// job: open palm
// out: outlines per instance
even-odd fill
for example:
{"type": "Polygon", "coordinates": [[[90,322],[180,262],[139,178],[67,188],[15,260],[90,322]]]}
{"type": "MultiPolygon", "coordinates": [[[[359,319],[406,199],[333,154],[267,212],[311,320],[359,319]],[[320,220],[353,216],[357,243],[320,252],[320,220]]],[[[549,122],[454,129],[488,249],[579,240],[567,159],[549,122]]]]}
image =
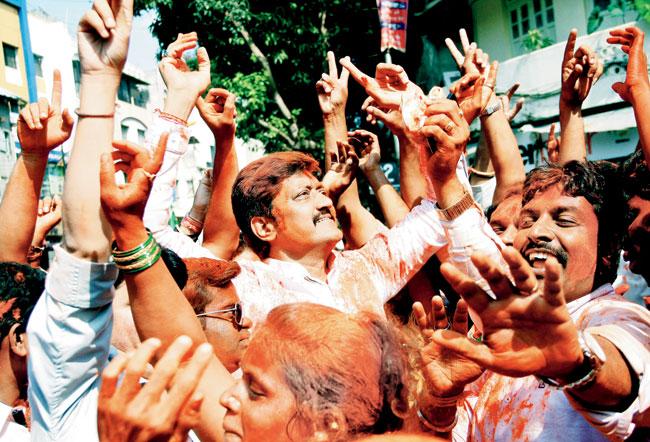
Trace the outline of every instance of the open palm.
{"type": "Polygon", "coordinates": [[[553,377],[561,377],[569,373],[581,362],[582,354],[576,327],[568,312],[562,289],[562,268],[554,257],[547,258],[543,287],[539,287],[531,268],[518,251],[508,246],[502,253],[516,282],[513,286],[507,275],[484,255],[474,255],[471,259],[498,299],[493,300],[471,279],[450,265],[444,264],[441,268],[442,273],[480,318],[483,325],[483,344],[476,343],[457,333],[449,331],[436,332],[433,338],[439,344],[460,353],[484,367],[504,375],[515,377],[534,375],[553,377]]]}
{"type": "Polygon", "coordinates": [[[466,335],[468,330],[468,315],[467,304],[461,299],[456,308],[453,321],[450,327],[442,299],[437,296],[432,299],[431,314],[427,315],[421,303],[417,302],[413,306],[414,315],[417,323],[425,340],[425,345],[420,350],[423,366],[423,374],[430,392],[436,396],[443,397],[453,396],[462,392],[464,386],[474,381],[483,373],[484,369],[475,362],[461,354],[442,346],[432,339],[434,330],[439,329],[443,330],[449,328],[457,333],[466,335]]]}

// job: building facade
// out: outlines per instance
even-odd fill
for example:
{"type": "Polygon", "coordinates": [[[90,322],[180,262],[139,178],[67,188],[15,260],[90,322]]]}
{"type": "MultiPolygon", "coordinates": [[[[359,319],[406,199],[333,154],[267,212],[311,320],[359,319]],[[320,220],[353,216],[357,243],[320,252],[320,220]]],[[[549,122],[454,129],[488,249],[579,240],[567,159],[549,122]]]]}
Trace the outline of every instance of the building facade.
{"type": "Polygon", "coordinates": [[[15,141],[17,140],[16,133],[16,125],[19,111],[22,106],[37,96],[37,81],[34,66],[35,62],[31,47],[29,28],[27,24],[26,0],[0,0],[0,43],[1,47],[0,60],[0,195],[4,189],[16,159],[15,141]]]}
{"type": "MultiPolygon", "coordinates": [[[[619,48],[609,45],[606,41],[610,29],[634,24],[649,33],[650,27],[634,6],[633,0],[475,0],[469,2],[472,12],[474,37],[480,47],[500,62],[497,85],[497,92],[503,92],[516,82],[522,83],[515,98],[526,98],[524,108],[513,123],[527,169],[541,163],[541,151],[552,123],[558,123],[561,65],[566,40],[572,28],[579,30],[576,46],[587,44],[596,51],[604,62],[604,71],[583,106],[589,160],[619,160],[630,154],[638,143],[638,134],[632,110],[610,87],[614,82],[624,81],[627,57],[619,48]]],[[[650,51],[650,43],[646,41],[646,52],[650,51]]]]}

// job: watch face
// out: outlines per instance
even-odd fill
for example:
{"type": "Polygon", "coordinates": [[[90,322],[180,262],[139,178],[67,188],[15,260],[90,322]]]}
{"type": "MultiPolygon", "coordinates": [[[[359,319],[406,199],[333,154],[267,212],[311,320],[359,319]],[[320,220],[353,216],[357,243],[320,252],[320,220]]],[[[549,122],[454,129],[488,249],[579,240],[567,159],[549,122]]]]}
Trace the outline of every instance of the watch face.
{"type": "Polygon", "coordinates": [[[583,332],[583,338],[586,345],[593,354],[603,363],[606,361],[606,356],[604,351],[596,339],[588,332],[583,332]]]}

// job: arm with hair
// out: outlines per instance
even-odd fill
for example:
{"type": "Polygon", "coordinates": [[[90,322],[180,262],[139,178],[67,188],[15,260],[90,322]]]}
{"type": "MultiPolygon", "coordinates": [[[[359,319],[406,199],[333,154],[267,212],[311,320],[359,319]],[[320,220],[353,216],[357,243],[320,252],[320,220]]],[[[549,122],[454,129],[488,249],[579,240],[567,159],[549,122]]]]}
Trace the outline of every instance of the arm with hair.
{"type": "Polygon", "coordinates": [[[650,82],[647,69],[648,64],[646,55],[644,51],[644,34],[637,26],[624,29],[618,29],[610,32],[610,37],[607,41],[612,44],[620,44],[623,51],[629,55],[626,78],[625,82],[618,82],[611,86],[622,99],[631,103],[633,107],[640,141],[646,162],[650,166],[650,115],[647,111],[650,107],[650,82]]]}
{"type": "Polygon", "coordinates": [[[204,228],[203,246],[212,252],[215,256],[225,259],[230,259],[235,252],[239,243],[239,229],[233,212],[231,195],[233,185],[238,173],[238,164],[235,144],[236,122],[235,96],[224,89],[211,89],[204,101],[200,96],[197,100],[197,107],[203,119],[207,123],[214,135],[216,148],[213,172],[213,184],[210,202],[205,219],[204,228]]]}

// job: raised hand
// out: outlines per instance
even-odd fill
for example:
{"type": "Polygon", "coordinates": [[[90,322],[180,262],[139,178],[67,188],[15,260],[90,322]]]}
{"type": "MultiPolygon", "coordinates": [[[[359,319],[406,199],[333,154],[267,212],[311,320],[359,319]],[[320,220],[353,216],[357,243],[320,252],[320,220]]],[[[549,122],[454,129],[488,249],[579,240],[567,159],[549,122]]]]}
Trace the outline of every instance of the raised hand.
{"type": "MultiPolygon", "coordinates": [[[[323,73],[321,78],[316,84],[316,88],[318,96],[319,105],[324,116],[330,115],[336,112],[343,112],[344,114],[348,95],[348,89],[349,71],[344,68],[339,76],[334,53],[328,50],[327,55],[329,74],[323,73]]],[[[344,58],[349,60],[349,57],[344,58]]]]}
{"type": "Polygon", "coordinates": [[[359,166],[359,159],[355,151],[354,147],[347,143],[337,141],[338,154],[334,153],[330,153],[330,168],[322,179],[322,183],[330,198],[336,199],[347,189],[354,179],[359,166]]]}
{"type": "Polygon", "coordinates": [[[380,164],[381,154],[379,142],[376,134],[365,130],[359,129],[348,133],[348,143],[355,148],[356,152],[360,155],[358,163],[358,167],[365,174],[380,168],[380,164]]]}
{"type": "Polygon", "coordinates": [[[236,128],[236,117],[237,115],[235,102],[236,98],[235,95],[224,89],[220,88],[211,88],[204,100],[200,95],[197,99],[196,105],[201,116],[213,133],[217,139],[234,136],[236,128]]]}
{"type": "Polygon", "coordinates": [[[484,369],[473,361],[438,344],[432,338],[435,330],[452,330],[457,333],[466,336],[468,332],[468,311],[466,301],[460,300],[457,305],[452,323],[449,323],[441,296],[433,296],[431,303],[431,313],[427,314],[422,304],[418,302],[413,304],[413,313],[426,344],[420,351],[423,364],[423,374],[430,393],[439,397],[450,397],[461,393],[465,385],[474,381],[483,373],[484,369]]]}
{"type": "Polygon", "coordinates": [[[525,101],[524,97],[517,100],[514,107],[511,107],[512,101],[513,96],[520,86],[520,83],[516,82],[518,83],[513,84],[504,95],[499,95],[498,98],[501,102],[502,108],[509,122],[511,122],[521,110],[523,107],[525,101]]]}
{"type": "Polygon", "coordinates": [[[34,234],[34,240],[32,241],[32,245],[40,245],[43,241],[51,229],[55,227],[62,220],[62,202],[60,196],[55,196],[53,197],[49,197],[39,200],[37,216],[34,234]]]}
{"type": "Polygon", "coordinates": [[[186,34],[179,34],[177,39],[167,47],[166,54],[159,64],[159,70],[168,89],[186,94],[194,101],[193,97],[197,97],[203,93],[210,83],[210,62],[207,51],[204,47],[198,48],[197,52],[198,70],[192,71],[182,57],[182,52],[196,47],[198,38],[196,32],[186,34]]]}
{"type": "Polygon", "coordinates": [[[581,46],[574,52],[575,45],[577,37],[577,30],[573,29],[570,33],[565,48],[561,70],[561,92],[560,101],[570,106],[580,106],[587,97],[592,87],[603,73],[603,62],[597,55],[593,49],[588,46],[581,46]]]}
{"type": "Polygon", "coordinates": [[[181,442],[186,440],[188,431],[198,423],[203,396],[196,391],[199,382],[213,355],[212,347],[206,343],[197,347],[195,351],[191,352],[192,340],[186,336],[181,336],[173,342],[155,366],[148,383],[143,385],[140,381],[161,343],[158,339],[149,339],[143,342],[131,356],[122,354],[113,359],[103,372],[101,386],[99,391],[97,420],[99,439],[103,442],[133,441],[137,442],[154,441],[168,441],[181,442]],[[182,361],[192,355],[187,364],[181,367],[182,361]]]}
{"type": "Polygon", "coordinates": [[[420,88],[409,80],[407,74],[401,66],[397,65],[382,63],[378,64],[376,68],[375,78],[370,77],[361,71],[347,57],[340,60],[341,65],[345,67],[353,78],[363,87],[368,95],[374,99],[379,107],[391,109],[397,109],[400,107],[403,95],[408,93],[423,96],[425,95],[420,88]]]}
{"type": "Polygon", "coordinates": [[[463,117],[461,111],[456,102],[444,99],[446,100],[436,100],[427,106],[425,113],[427,117],[425,124],[421,130],[421,134],[429,139],[429,143],[433,151],[428,161],[428,167],[431,178],[438,182],[444,182],[455,175],[456,166],[469,140],[470,135],[469,126],[463,117]]]}
{"type": "Polygon", "coordinates": [[[647,69],[648,64],[646,55],[644,51],[644,33],[638,27],[629,27],[624,29],[617,29],[610,32],[611,37],[607,38],[607,43],[620,45],[622,50],[629,55],[626,78],[625,82],[617,82],[612,85],[612,89],[625,101],[632,102],[637,91],[643,90],[648,91],[650,88],[650,82],[647,69]]]}
{"type": "Polygon", "coordinates": [[[481,319],[483,327],[483,343],[478,343],[455,331],[434,331],[433,340],[438,344],[460,354],[485,368],[507,376],[517,377],[536,375],[562,379],[583,362],[583,354],[579,343],[577,330],[568,312],[562,286],[562,268],[554,257],[546,258],[543,283],[539,283],[529,264],[517,250],[507,246],[502,252],[515,282],[511,283],[509,278],[487,256],[475,254],[471,260],[489,284],[497,299],[493,300],[470,278],[448,263],[442,265],[441,272],[454,288],[481,319]]]}
{"type": "Polygon", "coordinates": [[[471,74],[478,74],[484,77],[486,80],[489,72],[489,58],[488,54],[483,52],[480,48],[478,48],[475,42],[470,43],[465,29],[461,28],[459,31],[459,35],[461,43],[462,53],[456,46],[454,42],[450,38],[446,38],[445,42],[462,75],[471,74]]]}
{"type": "Polygon", "coordinates": [[[100,169],[101,205],[107,220],[115,228],[125,226],[131,221],[141,222],[145,207],[155,175],[161,167],[169,134],[164,132],[160,137],[157,149],[153,152],[129,142],[121,141],[113,141],[113,146],[117,151],[102,155],[100,169]],[[122,171],[127,175],[128,181],[124,184],[116,184],[115,179],[116,170],[122,171]]]}
{"type": "Polygon", "coordinates": [[[551,163],[557,163],[559,160],[559,155],[560,137],[555,135],[556,124],[552,123],[549,130],[549,134],[548,138],[546,142],[546,147],[548,155],[548,161],[551,163]]]}
{"type": "Polygon", "coordinates": [[[45,156],[53,149],[63,143],[70,137],[75,121],[66,108],[61,112],[61,98],[62,92],[60,71],[55,69],[53,76],[53,85],[51,106],[45,98],[41,98],[38,103],[32,103],[23,108],[18,119],[17,132],[23,154],[45,156]]]}
{"type": "Polygon", "coordinates": [[[133,0],[95,0],[92,9],[83,16],[78,26],[78,47],[82,73],[89,75],[107,75],[119,78],[127,56],[133,15],[133,0]]]}

